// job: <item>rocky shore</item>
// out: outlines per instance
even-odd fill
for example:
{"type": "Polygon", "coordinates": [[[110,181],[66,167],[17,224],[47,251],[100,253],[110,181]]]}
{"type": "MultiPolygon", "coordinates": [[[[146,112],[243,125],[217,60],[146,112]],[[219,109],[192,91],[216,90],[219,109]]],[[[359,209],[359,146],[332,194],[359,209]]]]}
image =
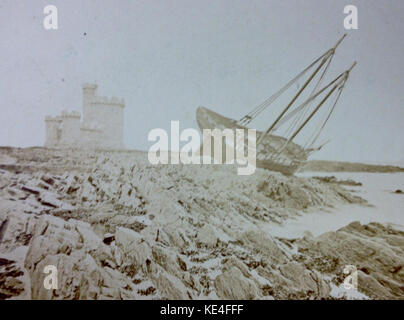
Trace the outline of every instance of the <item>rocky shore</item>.
{"type": "Polygon", "coordinates": [[[175,165],[151,166],[143,152],[98,152],[33,148],[27,149],[1,148],[0,157],[0,299],[301,299],[404,299],[404,232],[400,228],[386,224],[372,223],[365,225],[354,222],[339,230],[314,237],[308,233],[303,238],[291,239],[270,236],[264,226],[275,224],[282,225],[286,221],[316,208],[352,203],[365,204],[364,200],[356,196],[339,184],[301,177],[289,177],[259,169],[251,176],[237,176],[235,167],[214,165],[175,165]],[[344,277],[343,270],[346,265],[354,265],[358,271],[358,291],[353,293],[343,288],[344,277]],[[48,265],[55,265],[58,271],[58,290],[47,290],[44,286],[44,268],[48,265]]]}

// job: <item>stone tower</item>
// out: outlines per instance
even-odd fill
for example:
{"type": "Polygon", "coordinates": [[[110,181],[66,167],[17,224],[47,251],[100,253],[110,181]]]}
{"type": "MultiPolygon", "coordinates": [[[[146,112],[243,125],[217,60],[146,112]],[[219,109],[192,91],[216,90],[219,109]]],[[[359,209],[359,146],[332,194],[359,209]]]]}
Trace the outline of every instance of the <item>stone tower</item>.
{"type": "Polygon", "coordinates": [[[46,139],[45,146],[48,147],[55,147],[59,144],[60,136],[60,131],[61,117],[57,116],[57,117],[46,116],[45,118],[46,132],[46,139]]]}
{"type": "Polygon", "coordinates": [[[96,94],[97,85],[91,84],[85,84],[83,87],[83,128],[96,128],[101,132],[97,137],[101,140],[96,144],[103,148],[110,149],[124,149],[123,137],[124,117],[124,111],[125,103],[123,99],[119,99],[115,97],[110,98],[98,96],[96,94]]]}
{"type": "Polygon", "coordinates": [[[95,110],[92,107],[92,103],[94,102],[95,98],[95,94],[98,86],[95,84],[89,84],[87,83],[82,85],[82,92],[83,106],[82,104],[83,110],[83,121],[90,123],[91,122],[94,115],[93,115],[95,110]]]}
{"type": "Polygon", "coordinates": [[[80,113],[76,112],[63,112],[61,116],[57,117],[45,117],[46,127],[46,141],[45,146],[50,147],[96,148],[97,149],[124,149],[123,135],[124,119],[124,111],[125,103],[123,99],[96,96],[97,84],[84,84],[82,88],[83,100],[83,118],[80,122],[80,113]]]}
{"type": "Polygon", "coordinates": [[[78,144],[80,139],[80,113],[76,112],[68,112],[64,111],[61,116],[60,133],[61,133],[59,142],[61,146],[74,146],[78,144]]]}

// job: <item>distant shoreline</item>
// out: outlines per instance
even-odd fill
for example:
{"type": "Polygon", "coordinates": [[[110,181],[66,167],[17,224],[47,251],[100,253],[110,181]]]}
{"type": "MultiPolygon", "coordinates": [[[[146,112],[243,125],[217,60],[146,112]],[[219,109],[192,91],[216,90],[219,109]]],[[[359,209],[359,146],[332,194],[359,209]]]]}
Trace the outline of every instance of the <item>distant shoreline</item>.
{"type": "MultiPolygon", "coordinates": [[[[310,160],[301,170],[301,172],[359,172],[382,173],[391,173],[404,172],[404,168],[399,166],[393,165],[385,165],[369,164],[357,162],[334,161],[328,160],[310,160]]],[[[62,149],[55,149],[38,146],[25,147],[0,146],[0,154],[9,154],[19,150],[35,150],[39,149],[50,150],[64,150],[62,149]]],[[[129,153],[146,153],[146,151],[132,149],[110,150],[98,150],[100,152],[104,151],[108,152],[129,153]]],[[[96,152],[97,150],[92,150],[96,152]]]]}
{"type": "Polygon", "coordinates": [[[390,165],[381,165],[369,164],[353,162],[333,161],[325,160],[310,160],[302,170],[304,172],[310,171],[319,172],[360,172],[383,173],[391,173],[404,172],[404,168],[398,166],[390,165]]]}

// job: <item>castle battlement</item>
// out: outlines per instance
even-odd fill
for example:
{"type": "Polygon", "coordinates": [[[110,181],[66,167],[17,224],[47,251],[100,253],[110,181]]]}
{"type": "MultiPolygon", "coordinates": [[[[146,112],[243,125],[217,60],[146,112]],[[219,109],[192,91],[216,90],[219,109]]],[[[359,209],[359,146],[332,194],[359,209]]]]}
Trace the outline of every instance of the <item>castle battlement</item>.
{"type": "Polygon", "coordinates": [[[61,122],[62,120],[63,119],[59,116],[46,116],[45,119],[45,121],[50,122],[61,122]]]}
{"type": "Polygon", "coordinates": [[[125,101],[122,97],[122,99],[118,99],[117,97],[116,97],[96,96],[94,100],[93,99],[92,104],[100,104],[115,105],[123,107],[125,106],[125,101]]]}
{"type": "Polygon", "coordinates": [[[97,96],[96,91],[98,87],[96,84],[86,83],[82,85],[83,105],[83,117],[78,111],[63,111],[60,116],[54,117],[49,116],[45,117],[46,129],[46,141],[45,145],[51,147],[71,147],[124,149],[123,136],[124,114],[125,100],[115,97],[97,96]]]}
{"type": "Polygon", "coordinates": [[[81,114],[79,112],[75,111],[70,112],[66,111],[62,111],[61,117],[64,118],[76,118],[80,119],[81,118],[81,114]]]}
{"type": "Polygon", "coordinates": [[[99,87],[98,86],[97,84],[84,83],[82,87],[84,89],[88,89],[95,90],[99,87]]]}

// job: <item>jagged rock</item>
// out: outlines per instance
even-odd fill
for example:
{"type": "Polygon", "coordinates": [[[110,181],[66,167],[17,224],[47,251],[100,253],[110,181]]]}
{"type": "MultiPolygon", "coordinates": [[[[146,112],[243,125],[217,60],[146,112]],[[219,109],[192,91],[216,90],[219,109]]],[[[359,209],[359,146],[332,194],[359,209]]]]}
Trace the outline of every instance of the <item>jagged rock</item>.
{"type": "Polygon", "coordinates": [[[143,237],[139,233],[129,229],[123,227],[117,228],[115,233],[115,237],[116,245],[120,247],[125,252],[129,252],[130,250],[135,248],[134,246],[142,242],[143,241],[143,237]]]}
{"type": "Polygon", "coordinates": [[[170,226],[166,226],[162,228],[162,229],[159,236],[160,236],[160,240],[165,239],[168,244],[182,249],[186,247],[187,245],[186,241],[184,239],[181,235],[178,229],[176,229],[170,226]]]}
{"type": "Polygon", "coordinates": [[[0,257],[0,300],[8,299],[17,297],[23,293],[25,289],[25,286],[21,278],[24,274],[24,271],[12,260],[5,259],[0,257]]]}
{"type": "Polygon", "coordinates": [[[38,217],[36,216],[24,214],[24,215],[13,213],[8,213],[8,214],[0,216],[0,252],[9,252],[21,245],[28,245],[31,238],[35,226],[38,221],[38,217]]]}
{"type": "Polygon", "coordinates": [[[291,287],[288,289],[291,291],[301,292],[305,294],[309,293],[310,294],[318,298],[327,297],[331,290],[330,286],[325,283],[325,282],[317,272],[313,272],[306,270],[304,266],[296,262],[290,262],[280,267],[280,272],[282,276],[290,280],[291,287]]]}
{"type": "Polygon", "coordinates": [[[37,225],[25,259],[25,265],[31,274],[32,299],[84,299],[119,298],[119,287],[123,290],[130,283],[126,276],[118,271],[105,266],[111,264],[115,269],[114,258],[110,250],[92,230],[89,224],[73,220],[66,222],[57,218],[48,221],[49,217],[43,218],[37,225]],[[48,290],[44,288],[43,282],[45,275],[43,271],[46,265],[54,265],[58,269],[58,290],[48,290]],[[112,269],[112,273],[107,271],[112,269]]]}
{"type": "Polygon", "coordinates": [[[301,209],[345,203],[359,203],[363,202],[337,184],[323,182],[301,177],[287,177],[259,169],[254,176],[238,177],[233,166],[151,166],[144,154],[105,152],[80,152],[42,149],[30,151],[21,149],[11,151],[19,166],[8,171],[0,170],[0,254],[2,258],[13,262],[9,270],[1,269],[1,274],[9,272],[0,289],[10,298],[57,299],[135,299],[139,298],[168,299],[218,298],[225,299],[304,299],[337,298],[329,288],[340,288],[344,277],[343,268],[347,263],[358,267],[360,298],[402,299],[404,278],[404,233],[389,225],[354,223],[335,232],[330,232],[317,237],[308,234],[298,239],[279,239],[268,234],[269,226],[306,213],[301,209]],[[44,267],[50,263],[58,267],[59,290],[44,290],[44,267]],[[10,286],[22,291],[16,293],[10,292],[10,286]]]}
{"type": "Polygon", "coordinates": [[[197,239],[198,243],[204,246],[211,248],[215,247],[217,243],[218,239],[212,227],[206,224],[198,231],[197,235],[197,239]]]}
{"type": "Polygon", "coordinates": [[[117,265],[117,266],[121,266],[123,262],[123,254],[120,248],[119,248],[115,246],[112,249],[112,253],[114,257],[115,261],[117,265]]]}
{"type": "Polygon", "coordinates": [[[234,267],[238,268],[242,273],[244,277],[248,278],[251,276],[245,264],[244,264],[239,260],[234,257],[230,257],[223,265],[222,269],[223,271],[227,271],[234,267]]]}
{"type": "Polygon", "coordinates": [[[88,251],[96,250],[102,243],[101,238],[96,235],[91,228],[90,224],[84,222],[71,219],[68,221],[71,222],[75,227],[81,238],[81,240],[88,251]]]}
{"type": "Polygon", "coordinates": [[[396,299],[401,297],[404,293],[404,289],[402,285],[404,282],[404,272],[402,272],[402,266],[404,266],[404,249],[403,242],[404,232],[376,223],[371,223],[367,225],[362,225],[358,222],[354,222],[335,232],[329,232],[313,239],[302,239],[298,241],[299,249],[306,254],[306,264],[312,267],[321,269],[323,261],[316,258],[322,256],[335,261],[332,267],[325,272],[342,273],[343,268],[347,265],[353,265],[359,270],[365,270],[366,274],[361,274],[363,281],[358,283],[358,290],[368,296],[389,299],[396,299]]]}
{"type": "Polygon", "coordinates": [[[233,300],[246,300],[259,299],[260,295],[259,290],[253,281],[247,279],[237,267],[231,267],[230,269],[224,272],[220,275],[214,280],[214,284],[218,297],[222,299],[233,300]]]}
{"type": "Polygon", "coordinates": [[[181,300],[190,299],[189,292],[180,279],[170,274],[163,270],[159,270],[157,277],[153,275],[155,285],[160,293],[161,297],[163,298],[174,300],[181,300]]]}
{"type": "Polygon", "coordinates": [[[153,258],[152,251],[149,245],[145,241],[140,234],[132,230],[126,228],[118,228],[115,234],[115,240],[116,244],[122,251],[124,256],[123,261],[123,265],[134,268],[136,274],[138,270],[142,270],[146,274],[148,271],[148,266],[153,258]]]}
{"type": "Polygon", "coordinates": [[[247,231],[242,236],[242,240],[249,246],[255,250],[260,252],[264,256],[268,258],[271,261],[278,263],[286,261],[286,256],[276,243],[273,238],[267,235],[262,232],[256,231],[247,231]]]}

